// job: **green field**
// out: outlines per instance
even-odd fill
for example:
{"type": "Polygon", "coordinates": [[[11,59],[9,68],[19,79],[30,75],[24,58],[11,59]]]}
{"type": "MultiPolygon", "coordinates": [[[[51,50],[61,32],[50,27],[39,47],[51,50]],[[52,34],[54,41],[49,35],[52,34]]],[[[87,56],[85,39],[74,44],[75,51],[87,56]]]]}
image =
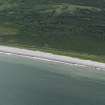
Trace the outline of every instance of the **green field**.
{"type": "Polygon", "coordinates": [[[0,0],[0,44],[13,46],[24,47],[36,50],[36,49],[55,53],[60,54],[67,55],[75,57],[79,57],[85,59],[89,59],[96,60],[101,62],[105,62],[105,1],[103,0],[58,0],[60,1],[54,0],[53,1],[47,0],[0,0]]]}

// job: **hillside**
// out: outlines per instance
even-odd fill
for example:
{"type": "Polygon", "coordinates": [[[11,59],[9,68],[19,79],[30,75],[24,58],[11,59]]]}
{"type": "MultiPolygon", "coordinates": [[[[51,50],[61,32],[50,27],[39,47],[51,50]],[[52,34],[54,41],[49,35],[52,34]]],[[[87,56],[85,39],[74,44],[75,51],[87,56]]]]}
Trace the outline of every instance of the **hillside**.
{"type": "Polygon", "coordinates": [[[0,44],[24,47],[28,47],[28,48],[44,50],[56,53],[85,58],[96,60],[103,62],[105,62],[105,1],[103,0],[58,0],[60,1],[55,0],[51,1],[45,0],[0,0],[0,44]]]}

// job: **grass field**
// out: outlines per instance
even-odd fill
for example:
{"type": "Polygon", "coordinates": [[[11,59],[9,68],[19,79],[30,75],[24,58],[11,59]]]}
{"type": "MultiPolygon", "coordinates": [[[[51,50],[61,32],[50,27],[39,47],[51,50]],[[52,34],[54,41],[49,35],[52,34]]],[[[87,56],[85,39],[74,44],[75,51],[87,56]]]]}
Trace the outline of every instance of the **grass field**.
{"type": "Polygon", "coordinates": [[[58,0],[60,1],[54,0],[53,1],[43,0],[0,0],[0,44],[13,46],[24,47],[36,50],[36,49],[55,53],[60,54],[67,55],[75,57],[80,57],[80,58],[96,60],[101,62],[105,62],[105,7],[105,1],[103,0],[77,0],[79,1],[73,0],[58,0]]]}

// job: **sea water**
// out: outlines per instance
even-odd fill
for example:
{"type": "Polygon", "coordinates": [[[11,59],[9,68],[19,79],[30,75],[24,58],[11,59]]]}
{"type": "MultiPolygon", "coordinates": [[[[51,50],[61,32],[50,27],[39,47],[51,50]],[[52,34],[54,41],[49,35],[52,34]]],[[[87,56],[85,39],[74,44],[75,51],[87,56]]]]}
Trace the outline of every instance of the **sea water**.
{"type": "Polygon", "coordinates": [[[44,61],[35,60],[31,60],[10,55],[0,55],[0,105],[105,105],[105,71],[103,70],[94,70],[96,69],[90,67],[88,68],[70,65],[66,65],[44,61]]]}

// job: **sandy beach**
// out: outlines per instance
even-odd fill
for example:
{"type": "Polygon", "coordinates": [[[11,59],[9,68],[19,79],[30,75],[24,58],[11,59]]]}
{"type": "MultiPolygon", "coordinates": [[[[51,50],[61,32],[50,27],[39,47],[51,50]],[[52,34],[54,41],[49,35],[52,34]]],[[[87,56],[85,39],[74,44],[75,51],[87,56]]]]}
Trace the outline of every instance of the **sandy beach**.
{"type": "Polygon", "coordinates": [[[30,59],[41,60],[58,63],[67,64],[77,66],[92,68],[94,68],[98,70],[105,70],[105,63],[102,63],[89,60],[84,60],[77,58],[65,56],[57,55],[50,53],[38,51],[35,51],[24,49],[12,47],[2,46],[0,46],[0,53],[9,55],[13,55],[21,57],[25,57],[30,59]]]}

